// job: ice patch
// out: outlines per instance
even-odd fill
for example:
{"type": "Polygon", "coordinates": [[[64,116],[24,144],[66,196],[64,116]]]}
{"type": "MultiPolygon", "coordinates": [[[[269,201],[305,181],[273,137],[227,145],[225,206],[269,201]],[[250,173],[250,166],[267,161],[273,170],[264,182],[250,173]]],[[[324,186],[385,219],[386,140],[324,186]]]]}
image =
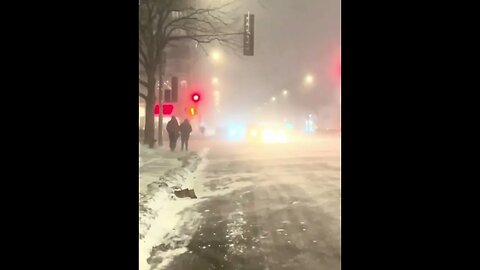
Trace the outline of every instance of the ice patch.
{"type": "MultiPolygon", "coordinates": [[[[176,245],[175,241],[174,228],[185,222],[185,220],[195,221],[195,216],[183,216],[183,221],[181,216],[179,213],[197,203],[201,202],[201,200],[183,199],[179,199],[175,201],[168,200],[162,201],[157,201],[158,205],[154,206],[158,209],[156,212],[156,219],[152,222],[151,227],[148,231],[144,238],[140,242],[140,270],[146,270],[150,267],[147,261],[151,254],[152,248],[161,244],[172,247],[176,245]]],[[[170,252],[172,250],[168,250],[159,254],[163,260],[162,265],[166,258],[173,256],[178,253],[174,253],[170,252]]],[[[184,243],[188,243],[191,236],[184,235],[178,237],[182,238],[184,243]]],[[[178,252],[182,249],[176,249],[178,252]]]]}

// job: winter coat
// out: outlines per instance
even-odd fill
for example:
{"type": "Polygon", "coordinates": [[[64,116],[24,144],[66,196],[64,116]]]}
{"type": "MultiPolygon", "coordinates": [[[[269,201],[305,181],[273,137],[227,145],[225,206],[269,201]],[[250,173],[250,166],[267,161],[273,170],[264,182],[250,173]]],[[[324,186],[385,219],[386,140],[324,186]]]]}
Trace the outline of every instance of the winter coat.
{"type": "Polygon", "coordinates": [[[179,126],[177,121],[175,120],[170,120],[167,124],[166,129],[169,134],[178,134],[179,130],[179,126]]]}
{"type": "Polygon", "coordinates": [[[182,137],[188,137],[188,135],[192,132],[192,128],[190,124],[187,122],[183,122],[180,126],[180,132],[182,137]]]}

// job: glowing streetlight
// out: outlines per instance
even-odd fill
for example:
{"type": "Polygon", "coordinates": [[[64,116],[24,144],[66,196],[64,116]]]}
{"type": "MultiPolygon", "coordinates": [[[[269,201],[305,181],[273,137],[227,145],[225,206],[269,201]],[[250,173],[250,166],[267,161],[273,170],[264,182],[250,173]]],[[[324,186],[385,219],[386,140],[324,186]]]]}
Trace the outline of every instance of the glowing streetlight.
{"type": "Polygon", "coordinates": [[[276,101],[276,97],[272,97],[271,99],[273,103],[274,102],[276,101]]]}
{"type": "Polygon", "coordinates": [[[282,94],[284,95],[282,96],[287,96],[288,95],[288,91],[287,90],[283,90],[282,94]]]}
{"type": "Polygon", "coordinates": [[[212,78],[212,83],[214,84],[218,84],[219,80],[217,77],[213,77],[215,78],[212,78]]]}
{"type": "Polygon", "coordinates": [[[309,85],[313,83],[314,79],[312,75],[308,74],[309,75],[306,75],[305,79],[305,83],[309,85]]]}
{"type": "Polygon", "coordinates": [[[216,62],[220,61],[221,57],[221,55],[219,51],[212,51],[211,56],[214,62],[216,62]]]}

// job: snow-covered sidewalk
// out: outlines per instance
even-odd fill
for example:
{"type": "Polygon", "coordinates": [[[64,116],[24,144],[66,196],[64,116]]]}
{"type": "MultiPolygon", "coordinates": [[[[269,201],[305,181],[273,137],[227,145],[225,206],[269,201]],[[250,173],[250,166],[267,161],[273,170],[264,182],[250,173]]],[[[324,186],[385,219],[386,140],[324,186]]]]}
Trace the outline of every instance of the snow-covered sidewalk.
{"type": "Polygon", "coordinates": [[[192,152],[172,152],[164,148],[149,149],[148,147],[140,146],[140,155],[139,166],[140,170],[139,181],[139,216],[140,266],[140,270],[145,270],[150,269],[147,260],[153,247],[165,244],[171,233],[179,223],[186,222],[179,213],[184,209],[197,203],[197,200],[187,198],[181,199],[176,197],[173,192],[186,189],[193,189],[193,184],[194,174],[201,162],[206,150],[200,153],[192,152]]]}

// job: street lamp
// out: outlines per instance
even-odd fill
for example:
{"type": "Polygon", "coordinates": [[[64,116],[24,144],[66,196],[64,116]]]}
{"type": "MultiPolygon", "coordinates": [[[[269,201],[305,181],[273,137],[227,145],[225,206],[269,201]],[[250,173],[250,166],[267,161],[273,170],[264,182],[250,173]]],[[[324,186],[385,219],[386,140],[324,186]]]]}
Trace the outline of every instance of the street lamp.
{"type": "Polygon", "coordinates": [[[305,83],[309,85],[312,84],[314,79],[312,75],[309,74],[305,76],[305,83]]]}
{"type": "Polygon", "coordinates": [[[219,81],[217,77],[213,77],[215,78],[212,78],[212,83],[214,84],[218,84],[219,81]]]}
{"type": "Polygon", "coordinates": [[[274,102],[276,101],[276,97],[272,97],[271,99],[273,103],[274,102]]]}
{"type": "Polygon", "coordinates": [[[282,94],[284,95],[282,96],[287,96],[288,95],[288,91],[287,90],[283,90],[282,94]]]}
{"type": "Polygon", "coordinates": [[[211,56],[214,62],[219,62],[221,58],[221,56],[220,52],[215,50],[216,51],[212,51],[211,56]]]}

